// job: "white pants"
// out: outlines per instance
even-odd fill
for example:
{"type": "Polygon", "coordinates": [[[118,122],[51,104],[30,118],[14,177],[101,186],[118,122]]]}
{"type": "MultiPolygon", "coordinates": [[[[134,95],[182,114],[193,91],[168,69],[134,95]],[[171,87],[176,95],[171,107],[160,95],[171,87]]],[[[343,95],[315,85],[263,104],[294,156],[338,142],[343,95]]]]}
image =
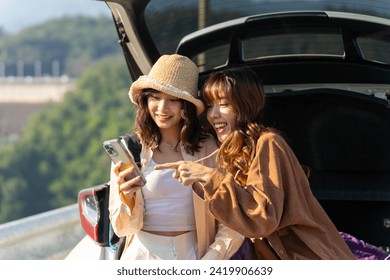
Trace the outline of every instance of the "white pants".
{"type": "Polygon", "coordinates": [[[152,234],[144,231],[140,231],[135,236],[127,249],[121,257],[121,259],[130,260],[197,260],[197,252],[196,231],[191,231],[187,233],[176,236],[164,236],[152,234]]]}

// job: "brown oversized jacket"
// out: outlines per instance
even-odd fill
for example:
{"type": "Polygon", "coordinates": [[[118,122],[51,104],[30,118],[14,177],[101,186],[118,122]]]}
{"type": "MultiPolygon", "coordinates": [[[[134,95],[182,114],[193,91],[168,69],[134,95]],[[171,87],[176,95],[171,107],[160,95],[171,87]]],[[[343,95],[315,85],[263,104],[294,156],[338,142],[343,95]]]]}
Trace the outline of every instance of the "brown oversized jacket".
{"type": "Polygon", "coordinates": [[[335,260],[356,259],[344,241],[336,228],[311,191],[308,180],[299,162],[291,149],[282,137],[272,132],[264,132],[257,141],[256,154],[249,170],[246,186],[239,186],[234,179],[234,174],[225,174],[215,171],[204,186],[205,198],[208,202],[211,213],[222,223],[240,233],[255,240],[255,249],[265,258],[271,258],[264,248],[271,246],[271,253],[276,253],[278,258],[286,260],[301,259],[314,259],[335,260]]]}

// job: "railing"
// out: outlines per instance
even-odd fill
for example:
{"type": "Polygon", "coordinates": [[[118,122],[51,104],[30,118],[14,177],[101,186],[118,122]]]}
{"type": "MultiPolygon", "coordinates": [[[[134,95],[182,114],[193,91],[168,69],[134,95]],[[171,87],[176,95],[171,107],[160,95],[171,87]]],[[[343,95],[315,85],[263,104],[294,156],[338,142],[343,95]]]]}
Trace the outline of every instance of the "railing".
{"type": "Polygon", "coordinates": [[[0,259],[5,260],[46,260],[63,259],[71,250],[85,235],[85,233],[80,224],[77,204],[53,210],[14,221],[9,222],[4,224],[0,224],[0,259]]]}

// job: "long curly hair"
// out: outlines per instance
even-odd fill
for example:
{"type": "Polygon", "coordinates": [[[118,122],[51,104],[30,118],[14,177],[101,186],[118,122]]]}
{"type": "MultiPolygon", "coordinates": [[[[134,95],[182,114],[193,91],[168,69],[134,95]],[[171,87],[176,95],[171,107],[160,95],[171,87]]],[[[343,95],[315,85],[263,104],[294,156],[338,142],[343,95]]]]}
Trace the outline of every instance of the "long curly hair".
{"type": "MultiPolygon", "coordinates": [[[[259,78],[255,72],[249,68],[236,68],[212,73],[205,83],[202,90],[202,98],[205,104],[211,104],[214,100],[219,100],[223,92],[228,99],[228,103],[232,107],[237,120],[235,130],[221,143],[217,158],[217,162],[218,168],[224,172],[235,174],[235,179],[241,183],[245,183],[249,168],[253,160],[256,150],[256,143],[262,132],[269,129],[260,123],[263,117],[265,102],[265,96],[263,86],[259,78]]],[[[208,126],[208,130],[215,136],[215,130],[208,126]]]]}
{"type": "MultiPolygon", "coordinates": [[[[157,92],[152,89],[144,89],[136,98],[137,107],[134,130],[138,135],[143,143],[148,148],[154,148],[159,146],[162,140],[160,131],[150,114],[148,108],[148,98],[151,92],[157,92]]],[[[182,111],[181,115],[182,119],[182,126],[180,134],[180,144],[183,145],[186,152],[192,155],[201,148],[201,142],[208,137],[201,126],[197,115],[196,106],[190,102],[181,99],[182,107],[182,111]]]]}

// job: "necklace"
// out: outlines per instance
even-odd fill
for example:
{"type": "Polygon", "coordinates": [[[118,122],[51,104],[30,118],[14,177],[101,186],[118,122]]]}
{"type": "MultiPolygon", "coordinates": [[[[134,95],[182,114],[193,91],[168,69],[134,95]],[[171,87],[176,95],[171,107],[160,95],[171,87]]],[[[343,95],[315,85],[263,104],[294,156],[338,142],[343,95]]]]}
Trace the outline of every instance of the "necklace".
{"type": "Polygon", "coordinates": [[[165,142],[161,141],[161,145],[162,144],[168,147],[170,151],[177,151],[177,147],[179,143],[179,141],[175,144],[169,144],[165,142]]]}

